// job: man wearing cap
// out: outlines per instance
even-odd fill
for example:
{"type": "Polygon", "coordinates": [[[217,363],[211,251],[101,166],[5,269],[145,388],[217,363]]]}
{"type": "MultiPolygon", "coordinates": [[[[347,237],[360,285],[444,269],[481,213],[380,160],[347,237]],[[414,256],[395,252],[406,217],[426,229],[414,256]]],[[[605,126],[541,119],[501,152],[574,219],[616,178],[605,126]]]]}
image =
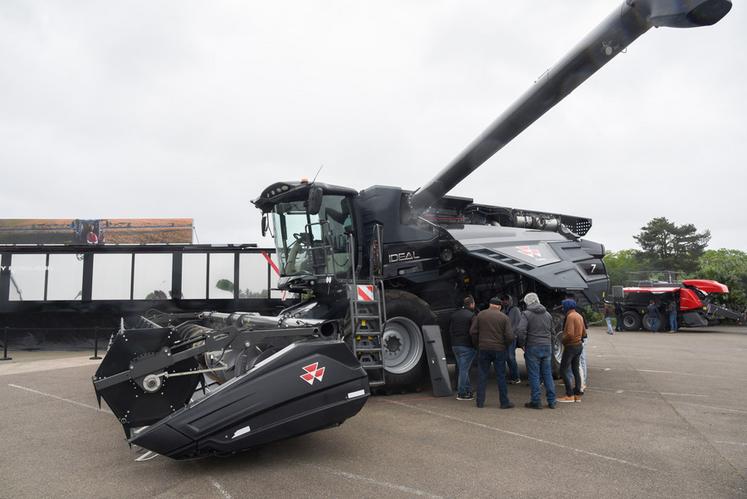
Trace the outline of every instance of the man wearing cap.
{"type": "Polygon", "coordinates": [[[536,293],[529,293],[523,298],[527,308],[521,315],[517,331],[518,343],[523,346],[525,352],[524,356],[531,392],[531,401],[524,404],[527,408],[542,409],[541,399],[540,378],[545,386],[548,407],[552,409],[556,408],[556,396],[551,366],[552,350],[553,321],[551,316],[540,302],[536,293]]]}
{"type": "Polygon", "coordinates": [[[514,338],[509,318],[500,311],[501,305],[500,299],[496,297],[490,300],[489,308],[480,312],[472,324],[470,331],[474,344],[478,346],[478,363],[479,373],[476,402],[477,407],[482,408],[485,402],[487,379],[491,364],[494,365],[497,377],[501,410],[515,407],[508,397],[505,367],[507,357],[506,350],[514,338]]]}
{"type": "Polygon", "coordinates": [[[564,380],[566,396],[557,398],[557,402],[580,402],[583,393],[582,388],[582,380],[579,367],[579,361],[582,350],[582,338],[585,331],[584,321],[582,317],[576,310],[576,301],[569,299],[565,299],[562,303],[563,310],[566,315],[562,340],[564,347],[560,368],[560,372],[564,380]],[[573,374],[575,385],[574,387],[571,378],[571,367],[573,370],[573,374]]]}
{"type": "MultiPolygon", "coordinates": [[[[513,303],[512,297],[504,293],[501,297],[501,311],[509,317],[512,331],[516,334],[516,329],[519,324],[521,316],[521,312],[518,307],[514,306],[513,303]]],[[[509,384],[520,384],[520,380],[516,358],[517,339],[515,337],[513,341],[507,348],[507,365],[509,373],[509,384]]]]}

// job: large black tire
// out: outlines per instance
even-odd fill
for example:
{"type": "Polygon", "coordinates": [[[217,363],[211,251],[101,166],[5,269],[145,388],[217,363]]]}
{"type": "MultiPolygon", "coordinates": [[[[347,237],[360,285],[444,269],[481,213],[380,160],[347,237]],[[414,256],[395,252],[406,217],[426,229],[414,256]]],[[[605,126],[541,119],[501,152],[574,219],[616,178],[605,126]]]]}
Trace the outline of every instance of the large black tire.
{"type": "Polygon", "coordinates": [[[552,374],[554,379],[560,379],[560,365],[564,348],[562,342],[563,332],[564,316],[561,314],[556,312],[551,314],[553,321],[553,329],[554,329],[552,341],[552,374]]]}
{"type": "Polygon", "coordinates": [[[629,310],[623,313],[623,330],[628,331],[640,330],[642,326],[641,316],[635,311],[629,310]]]}
{"type": "Polygon", "coordinates": [[[421,328],[424,325],[437,325],[437,318],[425,301],[411,293],[399,290],[386,290],[385,296],[387,321],[384,327],[383,341],[385,354],[384,356],[385,378],[388,389],[412,389],[421,386],[426,380],[427,364],[424,341],[421,328]]]}
{"type": "Polygon", "coordinates": [[[662,320],[660,316],[658,317],[659,325],[658,329],[654,330],[653,327],[653,323],[654,319],[651,314],[647,313],[643,316],[642,325],[645,330],[654,332],[659,331],[664,331],[664,325],[662,320]]]}

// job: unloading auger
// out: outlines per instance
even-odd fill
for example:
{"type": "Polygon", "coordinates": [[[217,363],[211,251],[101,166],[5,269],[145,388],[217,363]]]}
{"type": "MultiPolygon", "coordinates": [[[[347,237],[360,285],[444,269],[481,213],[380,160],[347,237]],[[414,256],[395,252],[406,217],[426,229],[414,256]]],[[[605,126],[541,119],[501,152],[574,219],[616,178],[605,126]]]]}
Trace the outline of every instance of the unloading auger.
{"type": "Polygon", "coordinates": [[[131,328],[123,327],[113,336],[107,354],[94,376],[93,383],[99,402],[103,398],[123,426],[130,443],[177,460],[212,454],[231,454],[262,444],[341,424],[360,410],[370,394],[368,378],[349,348],[339,338],[339,324],[335,321],[300,320],[241,313],[230,314],[206,312],[198,314],[159,314],[139,318],[131,328]]]}

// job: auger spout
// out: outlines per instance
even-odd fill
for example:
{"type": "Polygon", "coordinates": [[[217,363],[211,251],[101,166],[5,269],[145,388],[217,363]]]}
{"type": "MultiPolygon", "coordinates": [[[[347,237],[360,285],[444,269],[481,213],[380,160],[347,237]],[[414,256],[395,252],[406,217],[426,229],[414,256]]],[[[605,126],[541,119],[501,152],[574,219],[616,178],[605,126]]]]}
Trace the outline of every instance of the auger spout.
{"type": "Polygon", "coordinates": [[[627,0],[617,8],[598,26],[570,51],[565,57],[549,70],[463,151],[432,179],[412,194],[409,200],[410,214],[413,218],[426,210],[524,130],[640,36],[653,27],[695,27],[715,24],[729,12],[732,5],[730,0],[627,0]]]}

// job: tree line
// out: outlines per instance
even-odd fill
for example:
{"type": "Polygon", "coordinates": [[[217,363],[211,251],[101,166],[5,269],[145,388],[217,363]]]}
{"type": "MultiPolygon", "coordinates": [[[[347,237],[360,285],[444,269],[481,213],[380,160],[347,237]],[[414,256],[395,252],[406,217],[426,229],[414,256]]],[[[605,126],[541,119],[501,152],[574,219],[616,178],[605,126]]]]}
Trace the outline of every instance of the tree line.
{"type": "Polygon", "coordinates": [[[664,217],[657,217],[648,222],[634,238],[639,248],[622,250],[608,253],[604,260],[612,285],[626,285],[646,274],[665,276],[664,271],[673,271],[683,278],[693,278],[712,279],[727,285],[731,293],[721,301],[735,310],[744,310],[747,306],[747,253],[737,249],[707,249],[711,237],[710,230],[699,231],[693,224],[678,225],[664,217]]]}

